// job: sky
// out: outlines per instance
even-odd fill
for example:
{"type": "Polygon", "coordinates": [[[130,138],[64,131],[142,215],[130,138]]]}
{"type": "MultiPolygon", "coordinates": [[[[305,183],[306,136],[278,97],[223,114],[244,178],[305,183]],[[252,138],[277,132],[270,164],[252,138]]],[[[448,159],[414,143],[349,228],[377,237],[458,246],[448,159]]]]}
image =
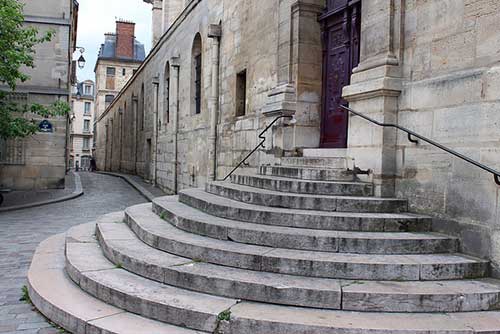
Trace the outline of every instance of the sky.
{"type": "MultiPolygon", "coordinates": [[[[79,81],[88,80],[95,80],[94,68],[97,58],[98,51],[104,40],[104,34],[108,32],[115,32],[115,23],[116,19],[122,19],[132,21],[136,23],[135,32],[136,38],[145,45],[147,55],[151,48],[151,5],[143,2],[143,0],[79,0],[80,5],[79,10],[77,40],[77,46],[85,48],[84,56],[86,63],[84,70],[78,69],[77,75],[79,81]]],[[[78,50],[74,54],[75,61],[81,56],[78,50]]]]}

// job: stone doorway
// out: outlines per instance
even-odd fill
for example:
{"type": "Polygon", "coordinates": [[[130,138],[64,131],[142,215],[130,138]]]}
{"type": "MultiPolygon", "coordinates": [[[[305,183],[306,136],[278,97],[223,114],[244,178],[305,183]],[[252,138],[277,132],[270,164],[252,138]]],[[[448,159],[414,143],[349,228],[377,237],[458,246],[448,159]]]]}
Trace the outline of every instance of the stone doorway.
{"type": "Polygon", "coordinates": [[[360,47],[359,49],[361,14],[361,0],[354,1],[344,0],[328,0],[326,12],[321,17],[323,48],[323,96],[320,145],[321,148],[347,148],[348,124],[349,115],[339,106],[348,104],[342,97],[342,89],[349,84],[352,71],[359,63],[360,47]]]}

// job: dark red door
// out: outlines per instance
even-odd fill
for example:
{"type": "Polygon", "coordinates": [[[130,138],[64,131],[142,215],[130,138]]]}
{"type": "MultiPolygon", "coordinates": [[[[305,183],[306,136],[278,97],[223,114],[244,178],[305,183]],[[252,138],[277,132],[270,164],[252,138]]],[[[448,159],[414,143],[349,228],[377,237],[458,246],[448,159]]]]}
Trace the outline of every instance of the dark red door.
{"type": "Polygon", "coordinates": [[[342,90],[344,86],[349,85],[352,69],[359,64],[359,49],[360,29],[361,1],[335,0],[329,0],[326,13],[321,17],[324,49],[323,54],[323,101],[321,131],[321,148],[347,148],[348,114],[339,106],[348,104],[342,97],[342,90]]]}

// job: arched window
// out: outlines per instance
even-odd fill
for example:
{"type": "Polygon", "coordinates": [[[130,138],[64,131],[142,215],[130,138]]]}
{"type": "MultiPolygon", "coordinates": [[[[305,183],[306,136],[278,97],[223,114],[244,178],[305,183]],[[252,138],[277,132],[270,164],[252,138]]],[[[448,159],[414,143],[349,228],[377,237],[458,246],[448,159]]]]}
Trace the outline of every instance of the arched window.
{"type": "Polygon", "coordinates": [[[141,87],[141,90],[139,104],[139,123],[140,121],[139,128],[142,130],[144,130],[145,117],[145,106],[144,87],[144,82],[141,87]]]}
{"type": "Polygon", "coordinates": [[[201,34],[197,33],[194,40],[192,50],[192,56],[191,91],[191,108],[194,114],[201,114],[202,85],[202,45],[201,34]]]}
{"type": "Polygon", "coordinates": [[[164,105],[163,109],[164,109],[163,121],[165,125],[169,123],[170,119],[170,65],[168,61],[165,67],[164,86],[164,105]]]}

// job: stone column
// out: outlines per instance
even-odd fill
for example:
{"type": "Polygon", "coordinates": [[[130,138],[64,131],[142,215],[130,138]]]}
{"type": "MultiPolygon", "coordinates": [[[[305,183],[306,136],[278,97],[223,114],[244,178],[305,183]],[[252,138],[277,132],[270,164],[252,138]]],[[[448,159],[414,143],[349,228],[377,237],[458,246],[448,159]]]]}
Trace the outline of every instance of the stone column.
{"type": "Polygon", "coordinates": [[[170,61],[170,96],[171,96],[169,109],[172,113],[173,130],[174,138],[173,152],[174,158],[174,193],[177,194],[178,192],[178,131],[179,109],[179,80],[180,62],[179,57],[172,57],[170,61]]]}
{"type": "MultiPolygon", "coordinates": [[[[400,50],[401,40],[401,0],[369,0],[362,3],[361,46],[360,63],[358,67],[354,69],[350,85],[344,88],[343,95],[351,108],[366,115],[380,122],[389,123],[398,123],[398,98],[402,89],[400,64],[401,60],[400,50]]],[[[385,197],[394,195],[395,189],[397,132],[392,128],[383,128],[352,115],[349,122],[348,147],[348,155],[355,159],[356,166],[362,169],[371,169],[376,195],[385,197]]]]}
{"type": "Polygon", "coordinates": [[[208,101],[208,107],[210,115],[210,130],[208,138],[208,144],[209,150],[208,154],[207,177],[210,180],[216,180],[217,176],[217,125],[219,116],[219,74],[220,52],[221,25],[209,25],[208,37],[212,39],[212,45],[211,68],[212,75],[211,80],[211,95],[208,101]]]}
{"type": "Polygon", "coordinates": [[[321,63],[322,59],[320,33],[320,25],[318,21],[318,16],[324,8],[324,0],[279,0],[277,63],[277,86],[269,93],[267,103],[264,109],[264,115],[270,118],[269,121],[278,116],[287,115],[296,117],[297,121],[293,126],[285,127],[277,127],[272,136],[274,148],[272,152],[276,157],[294,154],[297,147],[314,147],[318,145],[319,137],[318,125],[321,101],[321,63]]]}

